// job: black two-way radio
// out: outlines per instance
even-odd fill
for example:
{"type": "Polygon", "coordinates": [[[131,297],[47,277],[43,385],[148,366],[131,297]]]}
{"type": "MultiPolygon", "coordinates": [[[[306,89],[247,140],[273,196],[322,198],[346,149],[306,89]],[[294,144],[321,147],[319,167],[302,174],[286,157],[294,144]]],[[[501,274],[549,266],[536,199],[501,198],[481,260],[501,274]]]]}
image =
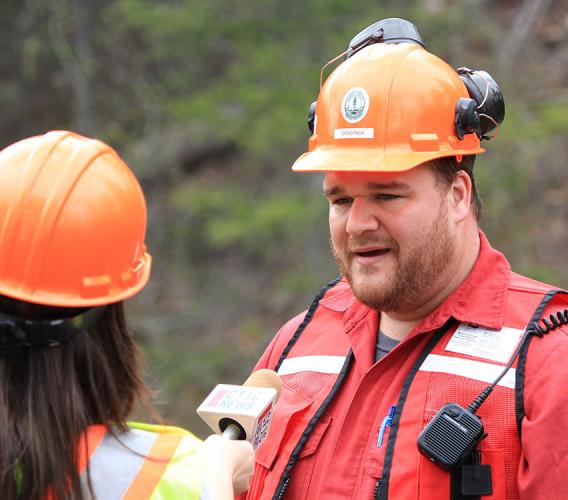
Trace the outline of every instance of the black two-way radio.
{"type": "Polygon", "coordinates": [[[481,419],[470,410],[462,407],[456,403],[450,403],[442,407],[420,434],[418,438],[418,447],[421,453],[444,470],[450,470],[460,466],[486,435],[481,419]]]}

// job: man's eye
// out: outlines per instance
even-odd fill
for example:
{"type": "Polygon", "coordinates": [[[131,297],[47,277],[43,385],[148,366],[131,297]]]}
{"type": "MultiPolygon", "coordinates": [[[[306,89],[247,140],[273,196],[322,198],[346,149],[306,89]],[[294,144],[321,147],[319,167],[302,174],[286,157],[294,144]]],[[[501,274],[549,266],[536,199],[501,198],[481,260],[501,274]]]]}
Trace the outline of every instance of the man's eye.
{"type": "Polygon", "coordinates": [[[386,200],[384,201],[394,200],[400,198],[400,195],[382,193],[374,195],[376,196],[374,197],[379,200],[386,200]]]}
{"type": "Polygon", "coordinates": [[[351,199],[349,198],[346,197],[342,198],[338,198],[330,201],[334,205],[345,205],[351,202],[351,199]]]}

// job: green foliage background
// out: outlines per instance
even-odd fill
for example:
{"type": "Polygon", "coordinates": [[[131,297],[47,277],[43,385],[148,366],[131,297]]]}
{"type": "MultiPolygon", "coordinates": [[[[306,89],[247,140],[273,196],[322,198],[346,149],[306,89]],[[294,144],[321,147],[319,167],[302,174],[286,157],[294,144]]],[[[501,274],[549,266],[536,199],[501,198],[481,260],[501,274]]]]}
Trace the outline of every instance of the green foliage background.
{"type": "Polygon", "coordinates": [[[568,279],[566,260],[568,176],[566,172],[568,118],[568,14],[562,0],[547,2],[527,35],[518,29],[527,1],[439,0],[408,1],[294,0],[52,0],[30,0],[2,4],[2,25],[0,138],[4,146],[18,139],[60,127],[109,141],[132,167],[145,189],[149,208],[148,244],[154,259],[153,279],[145,292],[129,302],[129,313],[144,348],[149,384],[156,389],[157,408],[169,420],[205,435],[206,430],[195,415],[195,407],[216,382],[240,383],[282,322],[306,307],[315,291],[337,273],[327,245],[326,203],[321,195],[321,178],[314,174],[291,174],[290,165],[307,147],[306,117],[309,104],[318,96],[320,66],[344,50],[351,37],[371,23],[385,17],[404,17],[418,24],[428,48],[453,65],[487,69],[500,83],[507,101],[506,120],[496,139],[486,144],[488,153],[479,157],[475,172],[486,210],[482,226],[495,246],[507,254],[517,271],[567,287],[568,279]]]}

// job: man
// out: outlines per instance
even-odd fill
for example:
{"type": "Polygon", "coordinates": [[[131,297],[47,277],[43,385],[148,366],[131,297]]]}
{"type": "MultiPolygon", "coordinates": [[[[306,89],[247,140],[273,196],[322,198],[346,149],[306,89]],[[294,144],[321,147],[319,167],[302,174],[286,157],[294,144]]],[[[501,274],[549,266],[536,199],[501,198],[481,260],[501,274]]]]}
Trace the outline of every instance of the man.
{"type": "Polygon", "coordinates": [[[385,20],[370,27],[352,41],[345,59],[323,85],[311,120],[310,150],[296,161],[292,170],[325,172],[323,188],[329,203],[329,222],[333,251],[343,277],[325,286],[307,311],[286,323],[255,367],[277,369],[284,385],[267,440],[257,451],[255,470],[247,498],[384,499],[567,498],[568,396],[566,391],[568,348],[568,299],[561,293],[546,295],[556,288],[513,273],[505,257],[491,247],[478,225],[480,206],[472,171],[475,155],[483,152],[479,141],[504,118],[504,106],[499,89],[487,72],[457,71],[425,50],[414,26],[401,20],[385,20]],[[554,313],[554,322],[538,321],[554,313]]]}

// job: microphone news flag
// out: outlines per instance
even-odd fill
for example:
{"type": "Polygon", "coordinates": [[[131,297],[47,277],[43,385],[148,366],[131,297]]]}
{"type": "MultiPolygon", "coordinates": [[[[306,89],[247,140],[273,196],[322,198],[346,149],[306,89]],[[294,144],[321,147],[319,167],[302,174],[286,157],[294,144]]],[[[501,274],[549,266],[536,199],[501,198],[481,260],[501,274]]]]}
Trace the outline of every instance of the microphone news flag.
{"type": "Polygon", "coordinates": [[[280,378],[276,372],[266,369],[262,369],[252,373],[242,386],[222,384],[217,385],[198,408],[197,413],[211,428],[215,433],[222,434],[224,438],[237,440],[241,439],[249,441],[255,449],[263,442],[268,433],[272,411],[280,393],[281,387],[280,378]]]}

